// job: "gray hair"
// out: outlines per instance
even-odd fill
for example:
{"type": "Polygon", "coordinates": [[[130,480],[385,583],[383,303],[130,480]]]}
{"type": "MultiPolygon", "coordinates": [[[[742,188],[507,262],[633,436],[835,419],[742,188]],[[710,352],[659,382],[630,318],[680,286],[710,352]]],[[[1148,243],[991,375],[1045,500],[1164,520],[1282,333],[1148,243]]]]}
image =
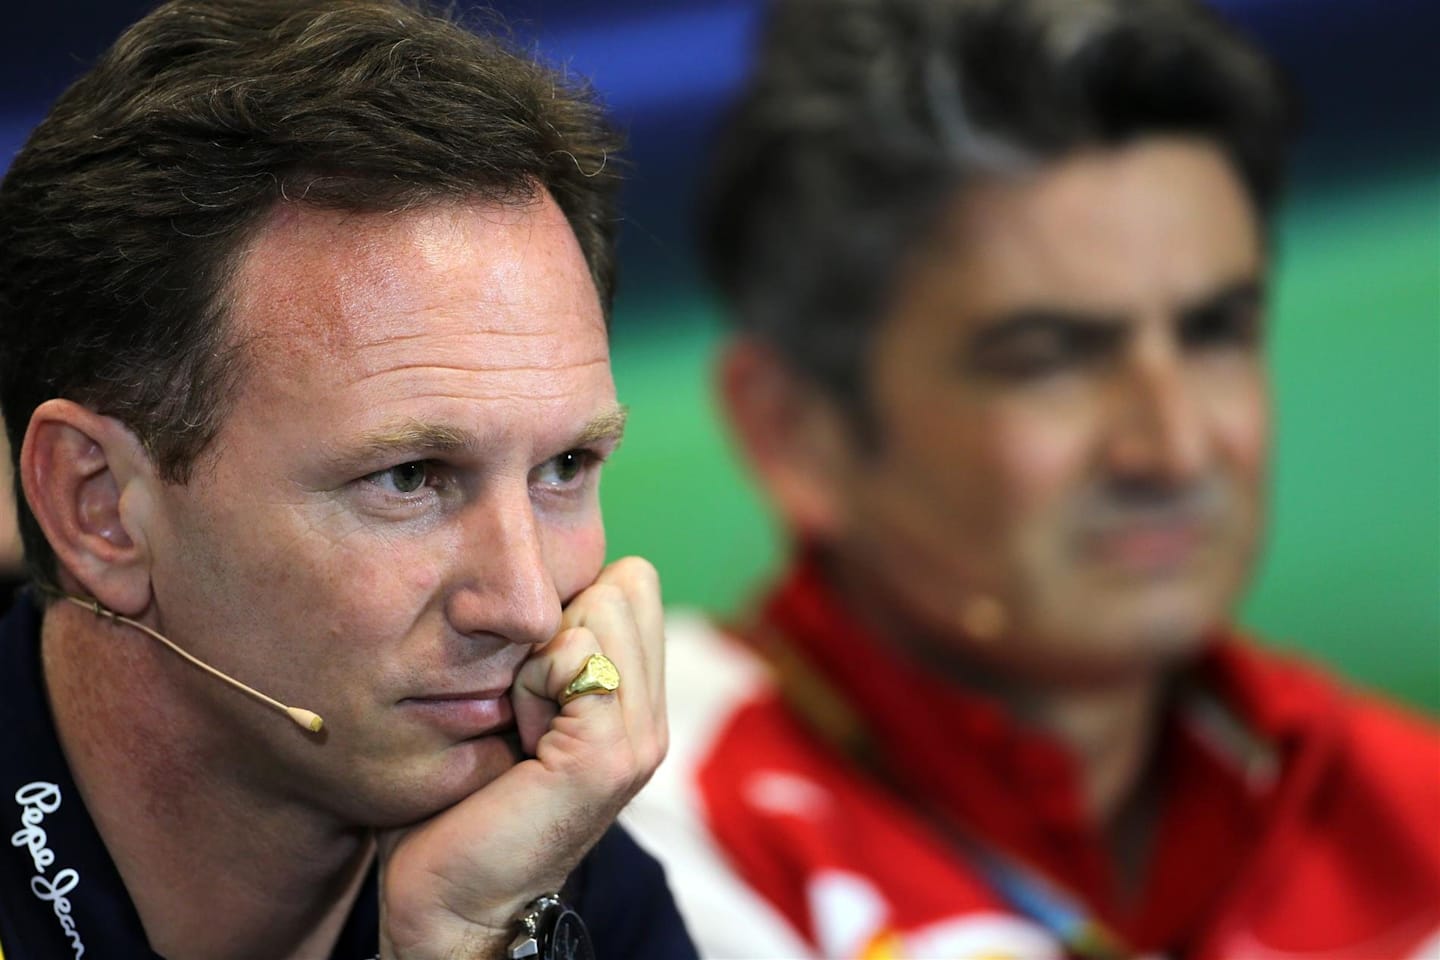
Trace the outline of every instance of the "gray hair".
{"type": "Polygon", "coordinates": [[[702,214],[702,247],[708,267],[739,328],[769,340],[792,368],[829,391],[867,427],[863,360],[875,325],[886,311],[901,264],[931,237],[939,214],[968,182],[1019,174],[1087,147],[1117,145],[1151,133],[1186,133],[1215,141],[1231,160],[1260,216],[1267,218],[1279,190],[1295,117],[1288,91],[1274,68],[1239,35],[1195,0],[779,0],[772,10],[754,75],[722,131],[702,214]]]}

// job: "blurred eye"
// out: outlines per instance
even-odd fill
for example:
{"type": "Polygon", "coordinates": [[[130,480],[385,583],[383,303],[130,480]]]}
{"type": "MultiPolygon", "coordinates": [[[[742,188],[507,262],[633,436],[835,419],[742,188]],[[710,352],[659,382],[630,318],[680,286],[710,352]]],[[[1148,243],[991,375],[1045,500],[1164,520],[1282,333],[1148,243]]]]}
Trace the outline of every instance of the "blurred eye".
{"type": "Polygon", "coordinates": [[[1226,303],[1195,311],[1185,316],[1182,321],[1180,336],[1185,346],[1198,348],[1221,347],[1249,347],[1257,342],[1259,330],[1259,306],[1252,303],[1226,303]]]}
{"type": "Polygon", "coordinates": [[[980,373],[1004,379],[1025,380],[1092,366],[1114,353],[1124,334],[1123,328],[1118,325],[1095,323],[1063,322],[1039,318],[1001,328],[988,334],[973,354],[973,366],[980,373]]]}
{"type": "Polygon", "coordinates": [[[987,369],[1005,376],[1021,378],[1037,376],[1064,366],[1075,354],[1073,347],[1060,332],[1053,330],[1043,331],[1030,331],[1009,341],[999,348],[991,351],[985,359],[987,369]]]}
{"type": "Polygon", "coordinates": [[[365,480],[383,488],[388,492],[400,494],[411,494],[422,488],[430,477],[431,469],[426,461],[413,461],[394,466],[367,476],[365,480]]]}

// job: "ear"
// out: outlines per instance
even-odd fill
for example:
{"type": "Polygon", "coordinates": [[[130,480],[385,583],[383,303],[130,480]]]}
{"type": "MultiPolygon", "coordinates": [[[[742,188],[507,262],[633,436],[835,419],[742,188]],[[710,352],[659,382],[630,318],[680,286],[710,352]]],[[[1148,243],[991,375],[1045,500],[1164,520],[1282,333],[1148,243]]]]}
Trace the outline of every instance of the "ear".
{"type": "Polygon", "coordinates": [[[40,405],[31,416],[19,459],[23,492],[34,516],[57,557],[64,589],[77,589],[119,613],[132,616],[142,613],[150,603],[149,555],[143,529],[157,476],[141,443],[122,423],[68,400],[52,399],[40,405]]]}
{"type": "Polygon", "coordinates": [[[731,340],[718,357],[717,384],[720,403],[728,418],[734,439],[771,501],[794,534],[818,541],[834,540],[844,523],[845,483],[854,470],[855,451],[849,427],[835,401],[814,384],[794,372],[769,345],[753,338],[742,337],[731,340]]]}

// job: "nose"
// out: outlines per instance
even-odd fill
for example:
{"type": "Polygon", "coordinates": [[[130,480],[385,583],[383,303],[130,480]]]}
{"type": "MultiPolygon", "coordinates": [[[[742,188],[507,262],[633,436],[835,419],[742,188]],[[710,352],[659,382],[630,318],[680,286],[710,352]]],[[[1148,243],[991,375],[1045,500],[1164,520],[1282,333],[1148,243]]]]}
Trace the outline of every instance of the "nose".
{"type": "Polygon", "coordinates": [[[462,580],[447,600],[447,614],[453,627],[463,634],[494,636],[514,644],[535,645],[549,641],[559,629],[562,605],[548,561],[543,530],[523,481],[517,490],[495,488],[466,507],[463,519],[464,542],[461,547],[462,580]]]}
{"type": "Polygon", "coordinates": [[[1184,357],[1175,343],[1139,344],[1118,373],[1108,449],[1109,466],[1117,478],[1162,486],[1181,485],[1203,472],[1208,456],[1207,417],[1202,398],[1188,377],[1184,357]]]}

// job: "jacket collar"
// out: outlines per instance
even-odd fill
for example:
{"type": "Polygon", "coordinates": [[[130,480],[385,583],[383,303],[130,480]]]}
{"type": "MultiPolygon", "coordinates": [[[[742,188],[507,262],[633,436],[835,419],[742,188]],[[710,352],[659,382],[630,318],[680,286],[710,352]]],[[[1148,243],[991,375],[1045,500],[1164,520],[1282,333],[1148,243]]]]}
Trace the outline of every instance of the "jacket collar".
{"type": "MultiPolygon", "coordinates": [[[[1113,893],[1113,870],[1100,829],[1085,813],[1076,761],[1058,741],[1009,715],[1000,703],[945,681],[861,624],[829,584],[813,550],[808,551],[764,603],[752,628],[741,631],[776,668],[781,694],[808,726],[845,758],[892,785],[907,804],[1032,865],[1101,908],[1106,917],[1130,927],[1113,893]]],[[[1227,810],[1255,828],[1272,812],[1282,773],[1290,796],[1297,779],[1310,780],[1330,753],[1334,691],[1313,673],[1281,666],[1233,631],[1214,633],[1201,656],[1179,677],[1159,741],[1167,772],[1167,815],[1171,820],[1205,806],[1227,810]]],[[[1194,853],[1179,832],[1161,837],[1151,880],[1179,871],[1194,853]]],[[[1198,902],[1207,895],[1207,878],[1166,887],[1198,902]]],[[[1214,877],[1222,877],[1245,852],[1239,843],[1215,859],[1214,877]]]]}

